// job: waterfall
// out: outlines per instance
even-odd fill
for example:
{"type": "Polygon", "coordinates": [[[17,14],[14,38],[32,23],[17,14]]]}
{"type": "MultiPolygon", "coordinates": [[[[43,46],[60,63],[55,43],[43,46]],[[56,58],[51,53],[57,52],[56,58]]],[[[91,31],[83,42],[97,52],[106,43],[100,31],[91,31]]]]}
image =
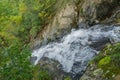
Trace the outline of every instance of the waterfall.
{"type": "Polygon", "coordinates": [[[41,46],[39,49],[33,50],[32,56],[36,56],[37,58],[34,63],[35,64],[37,64],[42,57],[47,57],[54,60],[58,61],[62,66],[62,70],[68,73],[76,74],[81,72],[85,70],[88,63],[91,59],[98,54],[101,49],[106,45],[104,44],[111,43],[115,43],[120,41],[120,26],[116,26],[112,25],[111,26],[103,25],[96,25],[87,29],[83,28],[78,29],[76,30],[72,30],[71,33],[63,37],[60,42],[53,42],[48,44],[44,46],[41,46]]]}

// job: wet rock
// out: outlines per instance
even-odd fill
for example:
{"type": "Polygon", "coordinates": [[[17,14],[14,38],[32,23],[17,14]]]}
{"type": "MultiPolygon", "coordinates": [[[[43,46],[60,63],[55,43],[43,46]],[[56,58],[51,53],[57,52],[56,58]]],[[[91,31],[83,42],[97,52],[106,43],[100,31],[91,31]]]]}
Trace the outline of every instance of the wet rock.
{"type": "Polygon", "coordinates": [[[34,63],[37,59],[37,57],[36,56],[32,56],[30,59],[30,61],[33,65],[34,63]]]}
{"type": "Polygon", "coordinates": [[[83,6],[82,7],[84,19],[85,18],[87,22],[88,20],[88,24],[90,24],[90,25],[94,23],[101,22],[101,20],[105,20],[106,18],[110,18],[110,16],[114,13],[115,9],[119,6],[119,2],[120,2],[119,0],[85,0],[83,6]]]}
{"type": "MultiPolygon", "coordinates": [[[[46,58],[48,57],[43,57],[39,62],[38,64],[42,69],[47,70],[49,75],[51,76],[53,80],[63,80],[67,77],[69,77],[73,80],[79,80],[80,76],[81,77],[84,72],[84,69],[83,72],[82,71],[79,73],[76,74],[76,71],[74,75],[74,71],[71,73],[67,73],[62,70],[62,66],[59,62],[52,59],[46,58]]],[[[79,62],[75,62],[74,65],[74,67],[73,68],[79,67],[77,69],[81,69],[79,68],[81,64],[79,62]]],[[[74,70],[75,70],[74,68],[73,71],[74,70]]],[[[79,70],[77,71],[79,72],[79,70]]]]}
{"type": "Polygon", "coordinates": [[[110,76],[112,78],[108,78],[110,79],[104,77],[105,72],[101,69],[97,67],[97,65],[93,63],[91,64],[89,64],[85,72],[79,80],[120,80],[120,74],[116,75],[110,76]]]}
{"type": "Polygon", "coordinates": [[[102,37],[95,39],[97,40],[91,40],[93,39],[92,36],[89,38],[89,40],[91,43],[90,42],[90,47],[94,48],[94,49],[99,51],[105,48],[105,45],[111,43],[110,39],[107,37],[102,37]]]}
{"type": "Polygon", "coordinates": [[[95,64],[90,64],[87,68],[85,72],[81,78],[79,79],[82,80],[109,80],[107,79],[103,79],[102,76],[103,72],[100,68],[99,70],[95,64]]]}
{"type": "Polygon", "coordinates": [[[46,58],[48,57],[44,57],[39,61],[38,65],[43,69],[47,70],[49,75],[51,76],[53,80],[65,80],[63,79],[71,74],[66,73],[60,69],[62,68],[59,62],[52,59],[46,58]]]}
{"type": "Polygon", "coordinates": [[[90,27],[87,23],[83,22],[80,22],[78,25],[79,28],[82,29],[86,29],[90,27]]]}

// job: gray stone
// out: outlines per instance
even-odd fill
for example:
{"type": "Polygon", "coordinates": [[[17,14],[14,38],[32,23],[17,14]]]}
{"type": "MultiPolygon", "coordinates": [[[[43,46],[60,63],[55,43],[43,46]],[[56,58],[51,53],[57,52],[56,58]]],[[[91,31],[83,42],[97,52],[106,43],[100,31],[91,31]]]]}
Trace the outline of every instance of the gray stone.
{"type": "Polygon", "coordinates": [[[110,18],[110,16],[114,13],[116,8],[119,6],[119,2],[120,2],[119,0],[85,0],[83,6],[82,5],[83,15],[86,20],[87,22],[88,20],[88,24],[93,24],[95,22],[96,24],[96,21],[101,22],[101,21],[106,19],[109,18],[110,18]]]}
{"type": "Polygon", "coordinates": [[[97,38],[97,40],[92,40],[92,35],[89,39],[89,41],[91,41],[90,47],[94,48],[95,49],[100,51],[100,50],[104,49],[105,45],[106,44],[107,44],[111,43],[110,39],[106,37],[97,38]]]}
{"type": "Polygon", "coordinates": [[[43,69],[47,70],[49,75],[51,76],[53,80],[64,80],[65,77],[70,76],[70,74],[66,73],[64,71],[63,72],[61,68],[62,68],[58,61],[53,60],[46,57],[44,57],[39,61],[38,65],[43,69]]]}
{"type": "Polygon", "coordinates": [[[37,59],[37,57],[36,56],[32,56],[30,59],[30,61],[33,65],[34,63],[37,59]]]}

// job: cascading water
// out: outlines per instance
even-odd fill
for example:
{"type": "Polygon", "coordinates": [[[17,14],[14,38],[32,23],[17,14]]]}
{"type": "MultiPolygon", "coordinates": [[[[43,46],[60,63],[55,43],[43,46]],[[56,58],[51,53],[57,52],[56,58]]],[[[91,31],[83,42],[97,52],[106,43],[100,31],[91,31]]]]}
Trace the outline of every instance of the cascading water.
{"type": "Polygon", "coordinates": [[[68,73],[77,74],[85,70],[88,63],[95,55],[99,53],[100,49],[101,51],[102,47],[104,47],[106,43],[110,43],[119,42],[120,40],[120,26],[110,26],[96,25],[87,29],[72,30],[71,33],[66,36],[64,36],[61,40],[61,42],[57,42],[49,43],[48,45],[42,46],[38,49],[33,51],[32,56],[36,56],[37,57],[37,61],[36,59],[35,64],[37,64],[42,57],[47,57],[51,59],[57,60],[62,66],[62,70],[63,70],[68,73]]]}

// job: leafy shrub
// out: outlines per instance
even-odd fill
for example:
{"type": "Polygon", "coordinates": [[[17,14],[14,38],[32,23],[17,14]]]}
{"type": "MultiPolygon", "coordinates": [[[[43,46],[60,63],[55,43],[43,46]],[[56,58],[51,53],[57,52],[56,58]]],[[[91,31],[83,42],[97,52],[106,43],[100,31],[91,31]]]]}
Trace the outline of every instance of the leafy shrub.
{"type": "Polygon", "coordinates": [[[39,74],[35,80],[50,80],[50,78],[46,71],[45,70],[43,71],[38,69],[30,63],[30,59],[29,59],[31,55],[30,48],[27,46],[25,45],[28,45],[31,39],[34,39],[41,30],[41,29],[47,25],[52,18],[54,16],[56,7],[55,6],[57,0],[0,0],[0,80],[34,80],[35,77],[33,73],[39,74]],[[35,71],[36,70],[38,71],[35,71]]]}
{"type": "Polygon", "coordinates": [[[23,46],[18,44],[19,45],[12,45],[8,47],[6,47],[2,50],[0,50],[0,62],[1,60],[0,67],[0,79],[3,80],[30,80],[32,77],[32,71],[31,73],[32,69],[32,65],[31,65],[29,60],[31,53],[29,49],[28,50],[27,46],[23,46]]]}
{"type": "Polygon", "coordinates": [[[4,33],[3,37],[7,38],[12,35],[13,36],[18,38],[23,41],[28,43],[31,39],[34,39],[41,30],[41,28],[45,27],[51,20],[52,18],[55,14],[56,7],[55,6],[57,0],[28,0],[30,1],[24,0],[1,0],[0,3],[0,23],[1,21],[0,26],[0,35],[4,33]],[[7,35],[9,36],[6,36],[7,35]]]}

